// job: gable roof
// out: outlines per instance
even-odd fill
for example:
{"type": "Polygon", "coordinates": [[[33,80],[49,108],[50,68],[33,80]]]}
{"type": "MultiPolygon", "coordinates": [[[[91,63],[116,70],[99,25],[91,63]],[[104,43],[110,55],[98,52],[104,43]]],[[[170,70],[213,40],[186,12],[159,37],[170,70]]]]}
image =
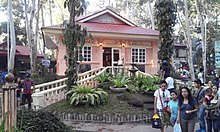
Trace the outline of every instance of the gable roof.
{"type": "Polygon", "coordinates": [[[154,30],[150,29],[148,29],[140,27],[136,27],[125,25],[112,24],[96,23],[77,23],[84,27],[86,27],[87,31],[92,32],[97,32],[108,33],[125,34],[130,34],[143,35],[147,35],[158,36],[159,35],[159,31],[154,30]]]}
{"type": "MultiPolygon", "coordinates": [[[[138,26],[126,19],[119,15],[115,12],[108,8],[101,11],[94,13],[90,15],[86,16],[76,19],[76,23],[87,29],[88,32],[93,33],[111,33],[115,34],[134,35],[153,36],[159,36],[159,31],[145,28],[141,27],[138,26]],[[110,21],[101,21],[106,19],[110,19],[110,21]],[[111,18],[115,20],[112,23],[111,18]],[[109,16],[109,17],[105,17],[107,16],[109,16]],[[104,18],[102,17],[105,16],[104,18]]],[[[58,25],[54,25],[46,27],[42,27],[42,29],[45,32],[50,34],[50,33],[54,34],[58,33],[62,33],[62,30],[65,29],[64,25],[62,24],[58,25]]]]}
{"type": "Polygon", "coordinates": [[[118,14],[112,10],[108,8],[105,9],[90,15],[77,19],[76,22],[83,23],[88,22],[88,21],[98,17],[107,13],[108,13],[114,17],[120,20],[125,24],[131,26],[136,26],[137,28],[137,25],[136,25],[130,21],[123,17],[118,14]]]}

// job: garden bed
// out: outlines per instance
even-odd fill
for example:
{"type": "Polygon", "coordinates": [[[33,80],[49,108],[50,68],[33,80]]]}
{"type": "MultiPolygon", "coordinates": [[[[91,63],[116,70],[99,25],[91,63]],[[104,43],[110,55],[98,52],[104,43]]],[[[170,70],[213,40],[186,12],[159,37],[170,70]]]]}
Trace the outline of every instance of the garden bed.
{"type": "MultiPolygon", "coordinates": [[[[57,103],[51,105],[45,108],[47,110],[51,112],[62,113],[78,113],[97,114],[118,114],[122,115],[133,114],[145,114],[147,115],[152,114],[152,111],[150,111],[148,109],[149,106],[152,107],[152,105],[146,104],[144,104],[144,107],[134,107],[128,104],[127,101],[132,99],[141,100],[145,102],[154,99],[151,97],[146,95],[138,94],[133,94],[126,92],[125,95],[126,99],[119,99],[118,96],[120,94],[109,92],[108,91],[109,95],[108,103],[104,105],[94,106],[85,106],[81,105],[75,106],[71,105],[65,100],[63,100],[57,103]]],[[[153,108],[149,108],[149,109],[153,110],[151,109],[153,108]]]]}

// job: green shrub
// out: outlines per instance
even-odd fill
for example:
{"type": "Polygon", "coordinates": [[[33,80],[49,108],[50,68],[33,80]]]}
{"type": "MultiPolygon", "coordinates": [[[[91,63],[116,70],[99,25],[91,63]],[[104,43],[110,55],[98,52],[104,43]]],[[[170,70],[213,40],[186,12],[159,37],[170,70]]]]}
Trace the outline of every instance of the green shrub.
{"type": "Polygon", "coordinates": [[[159,84],[162,79],[162,77],[158,75],[153,75],[152,80],[153,78],[153,83],[155,84],[159,84]]]}
{"type": "Polygon", "coordinates": [[[70,132],[72,131],[71,128],[67,127],[63,122],[54,115],[48,112],[40,110],[39,111],[27,110],[23,109],[23,110],[18,111],[17,118],[17,129],[18,127],[20,131],[33,132],[70,132]]]}
{"type": "Polygon", "coordinates": [[[70,104],[74,105],[83,104],[94,105],[92,106],[96,105],[99,105],[104,103],[107,102],[108,97],[108,93],[99,88],[95,88],[83,86],[73,86],[71,90],[66,93],[69,94],[70,94],[70,104]]]}
{"type": "Polygon", "coordinates": [[[111,73],[109,73],[105,72],[101,74],[96,77],[96,80],[100,83],[107,82],[108,81],[110,76],[111,76],[111,73]]]}
{"type": "Polygon", "coordinates": [[[158,85],[161,79],[161,77],[156,75],[155,75],[152,77],[148,76],[138,75],[139,76],[135,77],[133,82],[131,82],[135,85],[133,86],[139,87],[135,89],[137,90],[152,91],[154,91],[158,89],[159,88],[158,85]]]}
{"type": "Polygon", "coordinates": [[[115,76],[110,79],[110,80],[114,86],[115,87],[120,88],[124,87],[130,82],[130,78],[128,76],[120,74],[116,74],[115,76]]]}

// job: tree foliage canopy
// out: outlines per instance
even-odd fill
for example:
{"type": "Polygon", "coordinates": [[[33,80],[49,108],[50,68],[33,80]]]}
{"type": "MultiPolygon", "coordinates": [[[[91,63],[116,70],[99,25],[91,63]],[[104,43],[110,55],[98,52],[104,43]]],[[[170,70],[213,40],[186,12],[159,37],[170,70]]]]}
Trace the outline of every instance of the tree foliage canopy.
{"type": "MultiPolygon", "coordinates": [[[[13,6],[12,4],[14,10],[13,11],[14,24],[15,30],[16,42],[18,43],[22,43],[26,44],[27,43],[26,36],[26,32],[25,25],[22,25],[22,22],[23,24],[25,20],[24,13],[24,7],[23,9],[24,5],[23,2],[19,0],[15,1],[12,2],[13,6]]],[[[0,25],[0,34],[7,34],[7,22],[2,22],[0,25]]],[[[2,0],[1,6],[0,10],[4,12],[7,12],[8,1],[6,0],[2,0]]],[[[7,36],[4,37],[6,38],[2,39],[5,41],[7,40],[7,36]]]]}

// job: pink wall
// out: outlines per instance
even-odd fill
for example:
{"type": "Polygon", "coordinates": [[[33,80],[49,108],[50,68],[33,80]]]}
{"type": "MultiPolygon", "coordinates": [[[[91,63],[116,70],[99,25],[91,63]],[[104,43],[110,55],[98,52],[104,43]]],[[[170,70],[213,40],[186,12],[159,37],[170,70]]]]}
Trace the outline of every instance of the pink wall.
{"type": "Polygon", "coordinates": [[[66,68],[67,70],[66,61],[64,60],[64,56],[66,55],[66,47],[63,43],[62,45],[62,40],[61,40],[58,46],[57,53],[57,74],[60,76],[64,76],[65,74],[66,68]]]}
{"type": "MultiPolygon", "coordinates": [[[[152,74],[156,74],[158,70],[158,66],[157,61],[158,63],[157,53],[158,49],[158,45],[156,41],[152,42],[151,43],[151,47],[146,48],[146,59],[145,72],[148,73],[152,74]]],[[[65,45],[62,44],[62,42],[61,40],[59,46],[58,44],[57,57],[57,74],[61,76],[62,76],[66,75],[64,74],[67,68],[66,63],[66,62],[64,59],[64,57],[66,53],[66,49],[65,45]]],[[[92,46],[92,62],[83,62],[81,63],[91,64],[91,69],[92,69],[104,66],[103,65],[103,57],[102,46],[92,46]]],[[[131,47],[121,47],[121,58],[124,58],[124,64],[128,66],[131,62],[131,47]]],[[[131,46],[134,47],[136,46],[131,46]]]]}
{"type": "Polygon", "coordinates": [[[100,67],[102,67],[102,62],[101,64],[102,60],[102,47],[98,46],[92,46],[92,60],[91,64],[92,62],[91,69],[92,69],[100,67]]]}

